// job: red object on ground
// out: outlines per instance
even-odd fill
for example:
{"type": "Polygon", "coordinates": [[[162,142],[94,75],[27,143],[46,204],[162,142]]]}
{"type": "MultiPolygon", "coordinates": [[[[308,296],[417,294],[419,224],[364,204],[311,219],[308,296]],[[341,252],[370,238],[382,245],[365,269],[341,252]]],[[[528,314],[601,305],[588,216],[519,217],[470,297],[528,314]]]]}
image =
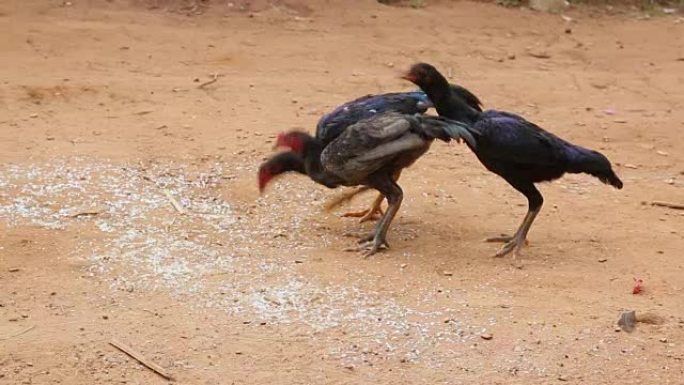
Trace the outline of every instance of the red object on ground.
{"type": "Polygon", "coordinates": [[[632,293],[634,294],[638,294],[642,291],[643,287],[643,280],[641,279],[634,278],[634,283],[632,293]]]}

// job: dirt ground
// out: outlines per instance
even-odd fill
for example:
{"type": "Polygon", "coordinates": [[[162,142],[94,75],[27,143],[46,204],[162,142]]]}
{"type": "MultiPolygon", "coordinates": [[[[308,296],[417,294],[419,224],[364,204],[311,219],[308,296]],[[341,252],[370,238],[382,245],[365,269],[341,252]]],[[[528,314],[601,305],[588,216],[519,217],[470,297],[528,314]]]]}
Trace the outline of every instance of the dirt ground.
{"type": "Polygon", "coordinates": [[[648,18],[634,11],[606,12],[596,8],[572,9],[562,16],[469,2],[435,1],[420,9],[385,6],[371,0],[299,2],[224,2],[212,9],[172,6],[160,1],[136,2],[30,0],[0,3],[0,264],[0,384],[160,384],[168,382],[109,344],[114,339],[133,347],[186,384],[684,384],[684,211],[650,205],[652,201],[684,202],[684,19],[676,15],[648,18]],[[361,208],[374,198],[365,194],[334,214],[321,211],[325,201],[336,194],[294,174],[279,179],[263,196],[258,193],[255,170],[271,150],[275,133],[295,127],[312,131],[318,118],[337,104],[364,94],[413,88],[397,76],[415,61],[429,61],[480,96],[487,107],[514,111],[571,141],[604,152],[613,162],[626,187],[618,192],[586,175],[572,175],[540,187],[547,201],[530,234],[530,245],[519,260],[491,258],[500,245],[482,242],[486,237],[514,230],[526,210],[526,200],[495,175],[488,173],[464,145],[436,143],[425,157],[401,176],[406,198],[389,236],[392,249],[367,259],[343,250],[374,225],[338,216],[344,210],[361,208]],[[625,308],[646,316],[633,333],[616,330],[616,321],[625,308]],[[644,279],[644,292],[632,295],[633,278],[644,279]],[[168,196],[178,201],[185,213],[175,211],[168,196]]]}

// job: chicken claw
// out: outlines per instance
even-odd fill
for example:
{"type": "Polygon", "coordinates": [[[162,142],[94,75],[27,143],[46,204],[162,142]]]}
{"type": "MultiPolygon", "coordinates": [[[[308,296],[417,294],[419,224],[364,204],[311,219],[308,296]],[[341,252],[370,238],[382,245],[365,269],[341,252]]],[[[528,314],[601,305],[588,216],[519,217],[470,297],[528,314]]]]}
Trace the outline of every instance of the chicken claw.
{"type": "Polygon", "coordinates": [[[521,249],[527,244],[527,240],[522,237],[518,236],[513,238],[505,244],[494,256],[496,258],[500,258],[512,253],[512,258],[515,259],[518,255],[521,249]]]}
{"type": "Polygon", "coordinates": [[[355,212],[349,212],[342,215],[342,217],[356,217],[360,218],[359,223],[361,223],[372,220],[377,220],[381,218],[384,213],[381,208],[375,208],[371,209],[366,209],[361,211],[355,212]]]}
{"type": "Polygon", "coordinates": [[[356,250],[359,251],[366,251],[361,255],[366,258],[378,252],[383,248],[389,249],[390,247],[389,243],[384,239],[377,238],[375,233],[373,233],[368,236],[363,238],[358,241],[359,245],[356,250]]]}
{"type": "MultiPolygon", "coordinates": [[[[487,238],[486,237],[485,242],[492,243],[508,243],[514,240],[515,236],[508,235],[504,234],[501,234],[503,235],[492,237],[487,238]]],[[[525,241],[525,245],[526,245],[530,244],[529,243],[527,239],[525,241]]]]}
{"type": "Polygon", "coordinates": [[[360,217],[359,224],[370,220],[380,219],[384,214],[381,208],[382,201],[384,200],[384,196],[380,193],[375,200],[370,208],[359,212],[354,212],[346,213],[341,216],[346,217],[360,217]]]}

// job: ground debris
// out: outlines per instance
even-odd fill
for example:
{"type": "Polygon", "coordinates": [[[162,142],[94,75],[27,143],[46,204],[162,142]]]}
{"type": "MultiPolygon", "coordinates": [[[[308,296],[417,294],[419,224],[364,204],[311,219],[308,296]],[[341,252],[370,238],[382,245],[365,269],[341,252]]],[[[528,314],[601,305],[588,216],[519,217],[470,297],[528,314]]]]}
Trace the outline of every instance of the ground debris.
{"type": "Polygon", "coordinates": [[[163,368],[155,363],[148,359],[141,353],[126,345],[116,340],[112,340],[109,344],[135,359],[143,365],[153,371],[167,380],[174,381],[173,377],[163,368]]]}
{"type": "Polygon", "coordinates": [[[632,332],[636,325],[636,314],[634,310],[630,311],[626,311],[622,313],[618,322],[618,326],[623,330],[627,332],[632,332]]]}

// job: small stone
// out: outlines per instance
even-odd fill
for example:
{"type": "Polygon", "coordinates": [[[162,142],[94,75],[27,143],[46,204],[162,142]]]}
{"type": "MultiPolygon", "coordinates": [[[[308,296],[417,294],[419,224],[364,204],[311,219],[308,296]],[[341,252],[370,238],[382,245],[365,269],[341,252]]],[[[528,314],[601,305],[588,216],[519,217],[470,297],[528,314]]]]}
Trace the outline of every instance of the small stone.
{"type": "Polygon", "coordinates": [[[630,332],[634,330],[636,323],[636,316],[635,311],[627,311],[622,313],[620,318],[618,321],[618,325],[623,331],[630,332]]]}
{"type": "Polygon", "coordinates": [[[21,270],[18,268],[10,268],[7,270],[11,273],[19,272],[21,270]]]}
{"type": "Polygon", "coordinates": [[[403,262],[400,266],[401,269],[405,269],[408,265],[409,264],[404,263],[403,262]]]}
{"type": "Polygon", "coordinates": [[[453,272],[449,271],[443,271],[442,275],[443,274],[445,276],[453,276],[453,272]]]}
{"type": "Polygon", "coordinates": [[[102,319],[107,320],[109,319],[108,315],[102,315],[102,319]]]}
{"type": "Polygon", "coordinates": [[[567,382],[568,380],[568,378],[563,375],[559,375],[558,378],[559,381],[563,382],[567,382]]]}
{"type": "Polygon", "coordinates": [[[489,340],[493,339],[493,335],[489,333],[485,333],[480,336],[483,340],[489,340]]]}
{"type": "Polygon", "coordinates": [[[38,116],[38,114],[36,113],[34,113],[30,115],[30,118],[37,118],[38,116]]]}
{"type": "Polygon", "coordinates": [[[18,322],[19,320],[19,318],[17,317],[12,317],[14,318],[9,318],[8,321],[11,322],[18,322]]]}
{"type": "Polygon", "coordinates": [[[22,312],[21,317],[25,319],[29,317],[29,315],[25,313],[23,313],[22,312]]]}
{"type": "Polygon", "coordinates": [[[598,259],[599,264],[600,263],[603,263],[607,261],[609,259],[605,258],[602,258],[598,259]]]}
{"type": "Polygon", "coordinates": [[[667,343],[668,341],[669,340],[665,337],[663,337],[658,340],[662,343],[667,343]]]}

